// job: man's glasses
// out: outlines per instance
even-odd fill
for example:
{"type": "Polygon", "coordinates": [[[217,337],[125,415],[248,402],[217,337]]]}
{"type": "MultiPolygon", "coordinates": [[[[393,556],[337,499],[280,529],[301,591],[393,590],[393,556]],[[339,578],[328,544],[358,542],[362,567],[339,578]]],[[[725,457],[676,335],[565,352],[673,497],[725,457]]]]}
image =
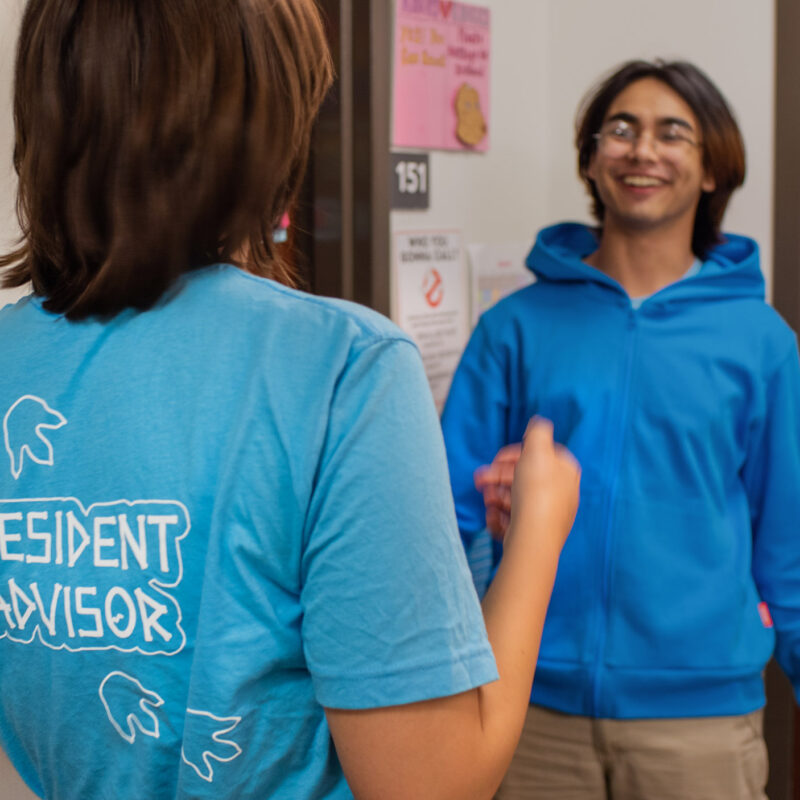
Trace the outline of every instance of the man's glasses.
{"type": "MultiPolygon", "coordinates": [[[[611,158],[625,156],[631,153],[642,134],[641,130],[633,124],[624,120],[612,120],[593,136],[603,154],[611,158]]],[[[666,156],[679,156],[683,155],[692,148],[701,146],[699,142],[694,139],[686,128],[678,123],[671,122],[657,127],[652,136],[652,146],[659,155],[666,156]]]]}

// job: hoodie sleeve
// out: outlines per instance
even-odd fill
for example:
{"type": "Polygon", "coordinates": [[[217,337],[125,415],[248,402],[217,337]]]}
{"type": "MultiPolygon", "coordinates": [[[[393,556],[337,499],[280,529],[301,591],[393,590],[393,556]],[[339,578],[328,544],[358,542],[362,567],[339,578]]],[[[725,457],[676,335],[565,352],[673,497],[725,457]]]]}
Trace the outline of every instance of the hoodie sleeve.
{"type": "Polygon", "coordinates": [[[765,391],[765,412],[751,432],[749,452],[743,475],[749,499],[753,524],[753,574],[762,599],[766,602],[773,620],[777,637],[776,658],[792,682],[796,697],[800,703],[800,362],[797,349],[793,344],[790,354],[772,374],[765,391]]]}
{"type": "Polygon", "coordinates": [[[453,379],[442,417],[442,424],[459,529],[464,545],[468,548],[477,534],[485,527],[485,509],[482,496],[474,487],[473,473],[479,466],[490,463],[499,449],[508,443],[508,391],[506,370],[493,350],[491,338],[483,317],[472,334],[453,379]]]}

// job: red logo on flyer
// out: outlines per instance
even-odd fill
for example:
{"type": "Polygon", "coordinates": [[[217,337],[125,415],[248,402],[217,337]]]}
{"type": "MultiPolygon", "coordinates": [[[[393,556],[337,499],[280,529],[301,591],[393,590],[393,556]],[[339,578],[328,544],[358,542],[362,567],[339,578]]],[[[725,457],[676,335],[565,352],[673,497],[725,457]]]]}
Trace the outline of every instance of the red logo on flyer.
{"type": "Polygon", "coordinates": [[[440,0],[439,4],[442,15],[445,20],[449,17],[453,4],[453,0],[440,0]]]}
{"type": "Polygon", "coordinates": [[[423,282],[422,289],[426,301],[430,307],[435,308],[442,302],[444,293],[442,283],[443,283],[441,275],[435,268],[431,268],[431,270],[427,273],[423,282]]]}
{"type": "Polygon", "coordinates": [[[761,620],[764,627],[768,628],[772,628],[774,624],[768,606],[766,602],[763,601],[758,604],[758,609],[761,620]]]}

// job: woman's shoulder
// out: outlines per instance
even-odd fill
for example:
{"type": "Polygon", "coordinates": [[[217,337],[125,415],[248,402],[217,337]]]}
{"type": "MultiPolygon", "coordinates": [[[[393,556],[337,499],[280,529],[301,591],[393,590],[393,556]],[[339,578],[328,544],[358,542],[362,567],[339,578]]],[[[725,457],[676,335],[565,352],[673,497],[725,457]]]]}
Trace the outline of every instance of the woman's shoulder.
{"type": "Polygon", "coordinates": [[[289,287],[270,279],[257,276],[231,265],[215,265],[193,275],[189,280],[192,285],[190,293],[199,294],[221,312],[247,316],[264,317],[264,322],[286,328],[303,329],[310,334],[316,330],[320,336],[336,334],[365,345],[384,340],[410,340],[407,334],[383,314],[351,301],[314,295],[302,290],[289,287]]]}

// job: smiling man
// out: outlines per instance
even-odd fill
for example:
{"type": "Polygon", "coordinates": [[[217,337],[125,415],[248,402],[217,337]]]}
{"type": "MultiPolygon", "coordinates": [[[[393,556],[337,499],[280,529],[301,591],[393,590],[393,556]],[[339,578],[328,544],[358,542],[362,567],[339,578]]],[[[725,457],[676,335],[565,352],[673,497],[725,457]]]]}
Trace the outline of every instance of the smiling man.
{"type": "Polygon", "coordinates": [[[767,769],[760,710],[764,704],[763,669],[773,652],[800,692],[800,365],[795,335],[766,303],[757,245],[745,237],[720,232],[729,197],[745,178],[742,137],[726,102],[708,78],[690,63],[627,62],[589,94],[579,114],[576,139],[580,175],[592,197],[597,228],[570,223],[541,230],[527,263],[539,280],[501,302],[481,318],[457,370],[442,420],[461,534],[467,546],[485,525],[500,540],[508,519],[508,490],[527,418],[537,414],[554,420],[556,438],[576,455],[583,468],[581,508],[562,556],[545,626],[525,733],[498,797],[507,800],[536,796],[554,800],[763,800],[767,769]]]}

